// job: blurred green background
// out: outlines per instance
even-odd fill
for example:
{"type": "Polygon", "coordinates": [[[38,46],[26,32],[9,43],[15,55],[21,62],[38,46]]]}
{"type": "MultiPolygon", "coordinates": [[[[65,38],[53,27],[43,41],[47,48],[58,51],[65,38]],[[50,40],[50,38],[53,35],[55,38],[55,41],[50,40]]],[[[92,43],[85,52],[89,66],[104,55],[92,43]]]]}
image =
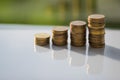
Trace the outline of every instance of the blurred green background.
{"type": "Polygon", "coordinates": [[[7,23],[30,24],[50,25],[69,25],[69,22],[73,20],[83,20],[87,21],[87,16],[91,14],[96,13],[104,14],[106,17],[107,27],[119,27],[120,25],[120,0],[0,0],[0,23],[7,23]]]}

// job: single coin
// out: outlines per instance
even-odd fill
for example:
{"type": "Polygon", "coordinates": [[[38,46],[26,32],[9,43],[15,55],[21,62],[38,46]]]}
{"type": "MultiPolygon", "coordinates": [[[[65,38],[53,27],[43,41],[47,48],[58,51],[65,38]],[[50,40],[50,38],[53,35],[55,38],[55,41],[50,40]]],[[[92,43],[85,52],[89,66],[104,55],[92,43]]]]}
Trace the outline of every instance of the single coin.
{"type": "Polygon", "coordinates": [[[86,26],[86,22],[84,21],[73,21],[70,23],[70,27],[71,29],[74,28],[84,29],[86,26]]]}
{"type": "Polygon", "coordinates": [[[104,15],[100,14],[91,14],[93,15],[89,15],[88,18],[89,19],[104,19],[106,17],[104,15]]]}
{"type": "Polygon", "coordinates": [[[86,41],[86,38],[72,38],[71,36],[71,41],[86,41]]]}
{"type": "Polygon", "coordinates": [[[61,42],[53,40],[52,39],[53,44],[57,46],[63,46],[67,44],[67,41],[63,41],[61,42]]]}
{"type": "Polygon", "coordinates": [[[82,26],[85,26],[86,24],[86,22],[84,21],[72,21],[70,24],[70,26],[80,26],[78,27],[82,26]]]}
{"type": "Polygon", "coordinates": [[[52,38],[55,40],[63,40],[63,39],[67,40],[68,38],[68,36],[63,35],[61,36],[53,36],[52,38]]]}
{"type": "Polygon", "coordinates": [[[73,42],[71,42],[71,45],[76,47],[80,47],[85,46],[86,42],[77,43],[73,42]]]}
{"type": "Polygon", "coordinates": [[[62,42],[68,40],[66,39],[57,39],[53,38],[52,40],[59,42],[62,42]]]}
{"type": "Polygon", "coordinates": [[[35,38],[40,40],[44,40],[50,38],[50,35],[47,33],[37,33],[36,35],[35,33],[35,38]]]}
{"type": "Polygon", "coordinates": [[[101,14],[91,14],[93,15],[89,15],[88,18],[88,23],[95,23],[99,24],[100,23],[104,24],[105,22],[105,16],[101,14]]]}
{"type": "Polygon", "coordinates": [[[90,43],[90,46],[94,48],[101,48],[105,47],[105,44],[96,44],[90,43]]]}
{"type": "Polygon", "coordinates": [[[105,34],[105,30],[104,27],[92,27],[88,26],[89,32],[89,34],[95,35],[93,34],[97,35],[100,35],[105,34]]]}
{"type": "Polygon", "coordinates": [[[89,43],[94,44],[104,44],[106,42],[104,41],[90,41],[89,39],[89,43]]]}
{"type": "Polygon", "coordinates": [[[68,30],[68,28],[66,27],[62,27],[58,26],[60,27],[54,27],[52,31],[54,35],[57,34],[55,35],[66,34],[68,30]]]}
{"type": "Polygon", "coordinates": [[[91,41],[95,42],[93,41],[98,42],[105,41],[104,37],[100,38],[95,38],[89,37],[89,41],[91,41]]]}
{"type": "Polygon", "coordinates": [[[94,23],[89,23],[88,26],[91,27],[105,27],[105,24],[98,23],[100,24],[94,23]]]}
{"type": "Polygon", "coordinates": [[[70,33],[70,36],[74,38],[82,38],[86,37],[86,33],[84,34],[78,34],[80,33],[76,34],[70,33]]]}
{"type": "Polygon", "coordinates": [[[39,41],[35,42],[36,45],[43,46],[50,44],[46,42],[37,42],[39,41]]]}
{"type": "Polygon", "coordinates": [[[73,33],[85,33],[86,31],[86,22],[84,21],[72,21],[70,24],[70,31],[73,33]]]}
{"type": "Polygon", "coordinates": [[[72,28],[71,27],[70,32],[73,34],[86,34],[86,28],[80,28],[78,27],[74,28],[76,27],[72,28]]]}
{"type": "Polygon", "coordinates": [[[105,36],[105,34],[101,34],[97,35],[89,34],[89,39],[90,37],[95,38],[101,38],[105,36]]]}

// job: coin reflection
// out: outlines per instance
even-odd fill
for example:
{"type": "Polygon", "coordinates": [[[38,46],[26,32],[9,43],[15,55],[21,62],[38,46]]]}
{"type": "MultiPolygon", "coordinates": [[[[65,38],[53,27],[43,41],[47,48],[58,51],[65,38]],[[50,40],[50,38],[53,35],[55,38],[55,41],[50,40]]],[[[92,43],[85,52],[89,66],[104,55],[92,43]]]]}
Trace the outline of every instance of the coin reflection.
{"type": "Polygon", "coordinates": [[[77,47],[71,46],[70,55],[68,59],[69,60],[69,64],[72,66],[74,66],[81,67],[85,65],[86,55],[86,47],[77,47]]]}
{"type": "Polygon", "coordinates": [[[43,46],[34,45],[34,52],[41,53],[46,53],[50,52],[50,46],[49,45],[43,46]]]}
{"type": "Polygon", "coordinates": [[[88,74],[97,74],[101,73],[103,69],[104,55],[104,48],[93,48],[89,46],[88,55],[88,66],[89,64],[88,74]]]}
{"type": "Polygon", "coordinates": [[[67,59],[68,53],[68,51],[67,46],[61,46],[63,47],[59,46],[54,46],[53,44],[52,49],[52,59],[55,60],[63,60],[67,59]]]}

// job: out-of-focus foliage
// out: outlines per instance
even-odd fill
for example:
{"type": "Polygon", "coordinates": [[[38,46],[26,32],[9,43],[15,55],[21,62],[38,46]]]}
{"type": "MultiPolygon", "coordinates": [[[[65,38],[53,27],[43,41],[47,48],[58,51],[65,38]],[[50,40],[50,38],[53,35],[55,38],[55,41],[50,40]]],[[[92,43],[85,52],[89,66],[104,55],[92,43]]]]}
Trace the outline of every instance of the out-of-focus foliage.
{"type": "Polygon", "coordinates": [[[106,20],[108,25],[112,25],[116,26],[120,25],[120,15],[119,17],[120,11],[120,0],[0,0],[0,23],[16,23],[29,24],[33,24],[50,25],[68,25],[70,21],[75,20],[83,20],[87,21],[87,16],[94,13],[100,13],[105,15],[107,20],[106,20]]]}

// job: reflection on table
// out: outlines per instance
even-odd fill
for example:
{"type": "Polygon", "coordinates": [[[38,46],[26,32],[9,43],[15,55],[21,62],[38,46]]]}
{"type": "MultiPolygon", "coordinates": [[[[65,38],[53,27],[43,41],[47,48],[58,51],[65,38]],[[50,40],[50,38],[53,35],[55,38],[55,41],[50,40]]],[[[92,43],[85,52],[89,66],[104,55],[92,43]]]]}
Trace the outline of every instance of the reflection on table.
{"type": "Polygon", "coordinates": [[[120,49],[119,49],[106,45],[105,48],[93,48],[89,46],[83,47],[77,47],[69,46],[71,47],[65,46],[59,46],[51,45],[51,48],[49,45],[42,47],[44,46],[40,46],[34,45],[35,52],[43,53],[47,53],[50,52],[52,57],[50,57],[54,60],[68,60],[69,65],[72,67],[77,67],[85,70],[83,70],[86,74],[87,75],[97,75],[104,74],[104,77],[112,76],[109,78],[115,78],[119,77],[120,71],[118,70],[120,66],[119,64],[120,58],[120,49]],[[115,73],[116,75],[113,74],[115,73]]]}
{"type": "Polygon", "coordinates": [[[76,66],[80,67],[84,65],[85,65],[86,55],[86,47],[75,47],[71,46],[70,54],[68,55],[70,55],[68,59],[69,60],[69,64],[72,66],[76,66]]]}
{"type": "Polygon", "coordinates": [[[47,53],[51,51],[50,48],[50,46],[49,45],[43,46],[35,45],[34,43],[34,52],[41,53],[47,53]]]}
{"type": "Polygon", "coordinates": [[[87,62],[89,66],[88,73],[88,74],[95,75],[96,73],[96,75],[101,73],[103,70],[104,56],[103,58],[104,54],[104,48],[93,48],[89,46],[88,49],[88,62],[87,62]]]}
{"type": "Polygon", "coordinates": [[[61,46],[63,47],[59,46],[54,46],[53,44],[52,49],[52,59],[55,60],[63,60],[67,59],[68,55],[68,51],[67,46],[61,46]]]}

